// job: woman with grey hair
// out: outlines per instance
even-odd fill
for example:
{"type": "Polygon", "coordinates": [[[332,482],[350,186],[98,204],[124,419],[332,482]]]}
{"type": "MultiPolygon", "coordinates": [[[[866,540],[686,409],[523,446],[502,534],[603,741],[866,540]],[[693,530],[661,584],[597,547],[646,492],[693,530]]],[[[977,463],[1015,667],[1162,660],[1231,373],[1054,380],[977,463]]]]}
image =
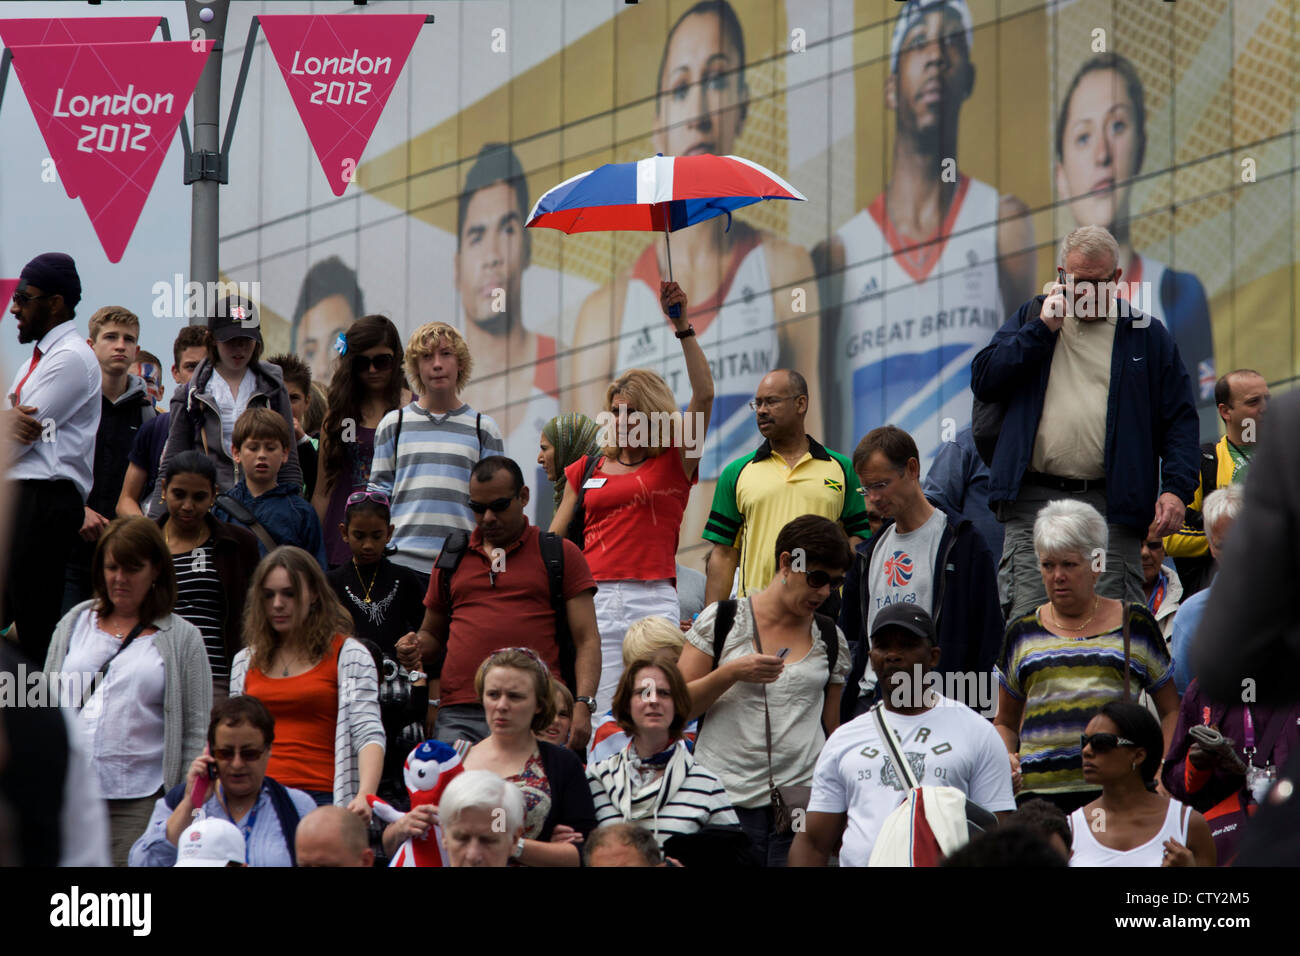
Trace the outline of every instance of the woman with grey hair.
{"type": "Polygon", "coordinates": [[[504,867],[509,865],[512,853],[524,830],[525,809],[522,795],[515,785],[487,770],[466,770],[449,783],[440,800],[437,811],[442,831],[443,844],[451,867],[504,867]]]}
{"type": "Polygon", "coordinates": [[[1045,798],[1068,813],[1094,799],[1099,792],[1083,779],[1081,738],[1089,719],[1109,702],[1146,690],[1157,708],[1168,751],[1180,701],[1172,683],[1172,661],[1158,625],[1145,605],[1101,597],[1094,588],[1104,568],[1107,540],[1107,522],[1094,507],[1073,499],[1052,501],[1039,511],[1034,527],[1034,546],[1048,600],[1029,614],[1009,621],[996,671],[1001,686],[995,726],[1009,750],[1016,793],[1045,798]]]}

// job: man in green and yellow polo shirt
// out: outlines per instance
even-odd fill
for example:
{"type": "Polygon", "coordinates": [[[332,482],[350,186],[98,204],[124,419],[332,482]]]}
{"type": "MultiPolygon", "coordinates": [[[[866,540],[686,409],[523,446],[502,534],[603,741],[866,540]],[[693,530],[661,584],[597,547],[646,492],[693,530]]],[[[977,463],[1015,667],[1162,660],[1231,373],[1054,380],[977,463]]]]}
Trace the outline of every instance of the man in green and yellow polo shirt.
{"type": "Polygon", "coordinates": [[[763,378],[751,403],[763,442],[755,451],[730,462],[719,477],[703,539],[714,543],[707,560],[706,605],[728,597],[738,567],[737,597],[765,588],[775,571],[774,543],[781,527],[798,516],[813,514],[840,521],[854,547],[870,534],[862,497],[856,491],[858,482],[848,457],[826,448],[806,433],[804,425],[809,403],[806,379],[795,370],[777,369],[763,378]]]}

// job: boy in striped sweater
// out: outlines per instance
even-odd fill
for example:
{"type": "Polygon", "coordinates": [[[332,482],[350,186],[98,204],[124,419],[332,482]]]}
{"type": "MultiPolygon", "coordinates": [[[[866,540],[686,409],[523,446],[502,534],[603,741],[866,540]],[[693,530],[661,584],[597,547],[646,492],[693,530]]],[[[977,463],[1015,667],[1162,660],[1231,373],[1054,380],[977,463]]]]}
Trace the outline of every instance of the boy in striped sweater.
{"type": "Polygon", "coordinates": [[[476,523],[468,505],[470,470],[483,456],[503,454],[503,437],[496,422],[462,402],[459,395],[469,380],[473,362],[464,339],[456,329],[445,323],[433,322],[417,327],[409,340],[404,359],[406,377],[419,399],[384,416],[376,431],[369,491],[387,494],[392,504],[394,562],[419,573],[426,587],[435,560],[447,535],[456,529],[472,532],[476,523]]]}

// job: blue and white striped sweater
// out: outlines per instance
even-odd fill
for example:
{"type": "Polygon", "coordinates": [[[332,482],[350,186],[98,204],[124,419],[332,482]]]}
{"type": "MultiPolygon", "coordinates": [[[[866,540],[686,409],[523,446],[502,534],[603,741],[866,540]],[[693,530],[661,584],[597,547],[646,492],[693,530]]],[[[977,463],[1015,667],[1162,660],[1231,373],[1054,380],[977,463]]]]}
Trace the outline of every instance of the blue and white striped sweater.
{"type": "Polygon", "coordinates": [[[465,405],[445,415],[433,415],[414,402],[403,409],[389,412],[380,422],[375,435],[369,490],[386,493],[392,502],[393,544],[397,549],[392,561],[428,576],[447,534],[455,530],[473,531],[476,522],[468,506],[469,476],[476,462],[485,456],[504,453],[501,431],[494,420],[465,405]],[[399,413],[402,417],[400,453],[395,458],[394,449],[399,413]]]}

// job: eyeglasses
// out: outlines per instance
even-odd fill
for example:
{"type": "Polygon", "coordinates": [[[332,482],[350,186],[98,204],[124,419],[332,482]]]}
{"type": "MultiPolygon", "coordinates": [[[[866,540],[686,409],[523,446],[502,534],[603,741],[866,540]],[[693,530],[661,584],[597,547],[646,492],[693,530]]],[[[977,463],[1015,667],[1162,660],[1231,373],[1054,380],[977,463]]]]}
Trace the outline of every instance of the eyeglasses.
{"type": "Polygon", "coordinates": [[[56,294],[44,294],[35,296],[22,292],[15,291],[12,296],[12,302],[21,306],[37,300],[51,297],[56,294]]]}
{"type": "Polygon", "coordinates": [[[1156,540],[1144,542],[1144,546],[1147,550],[1152,551],[1163,550],[1163,541],[1160,539],[1154,539],[1156,540]]]}
{"type": "Polygon", "coordinates": [[[355,370],[363,373],[372,368],[376,371],[387,371],[392,369],[394,364],[394,356],[390,353],[368,356],[359,354],[354,356],[355,370]]]}
{"type": "Polygon", "coordinates": [[[346,501],[348,506],[360,503],[368,499],[376,501],[386,507],[390,507],[390,501],[389,496],[381,492],[358,491],[349,495],[346,501]]]}
{"type": "Polygon", "coordinates": [[[806,572],[805,578],[809,586],[814,589],[819,589],[829,584],[833,590],[838,590],[843,584],[846,578],[842,575],[832,577],[828,572],[821,570],[814,570],[806,572]]]}
{"type": "Polygon", "coordinates": [[[884,490],[894,482],[897,478],[902,476],[904,472],[900,471],[893,477],[886,480],[859,487],[856,490],[864,499],[874,492],[880,492],[884,490]]]}
{"type": "MultiPolygon", "coordinates": [[[[261,759],[266,752],[266,748],[242,748],[237,752],[244,763],[253,763],[261,759]]],[[[233,761],[237,751],[233,748],[218,748],[212,751],[212,755],[220,762],[227,763],[233,761]]]]}
{"type": "Polygon", "coordinates": [[[490,511],[497,513],[503,512],[509,508],[512,501],[518,497],[518,493],[510,496],[496,499],[485,503],[469,500],[469,506],[474,513],[480,515],[490,511]]]}
{"type": "Polygon", "coordinates": [[[785,396],[777,398],[761,398],[751,399],[748,403],[749,408],[754,411],[767,407],[771,407],[791,399],[795,396],[785,396]]]}
{"type": "Polygon", "coordinates": [[[1108,753],[1118,746],[1138,746],[1135,742],[1111,733],[1102,732],[1091,735],[1081,734],[1081,749],[1091,745],[1094,753],[1101,754],[1108,753]]]}

